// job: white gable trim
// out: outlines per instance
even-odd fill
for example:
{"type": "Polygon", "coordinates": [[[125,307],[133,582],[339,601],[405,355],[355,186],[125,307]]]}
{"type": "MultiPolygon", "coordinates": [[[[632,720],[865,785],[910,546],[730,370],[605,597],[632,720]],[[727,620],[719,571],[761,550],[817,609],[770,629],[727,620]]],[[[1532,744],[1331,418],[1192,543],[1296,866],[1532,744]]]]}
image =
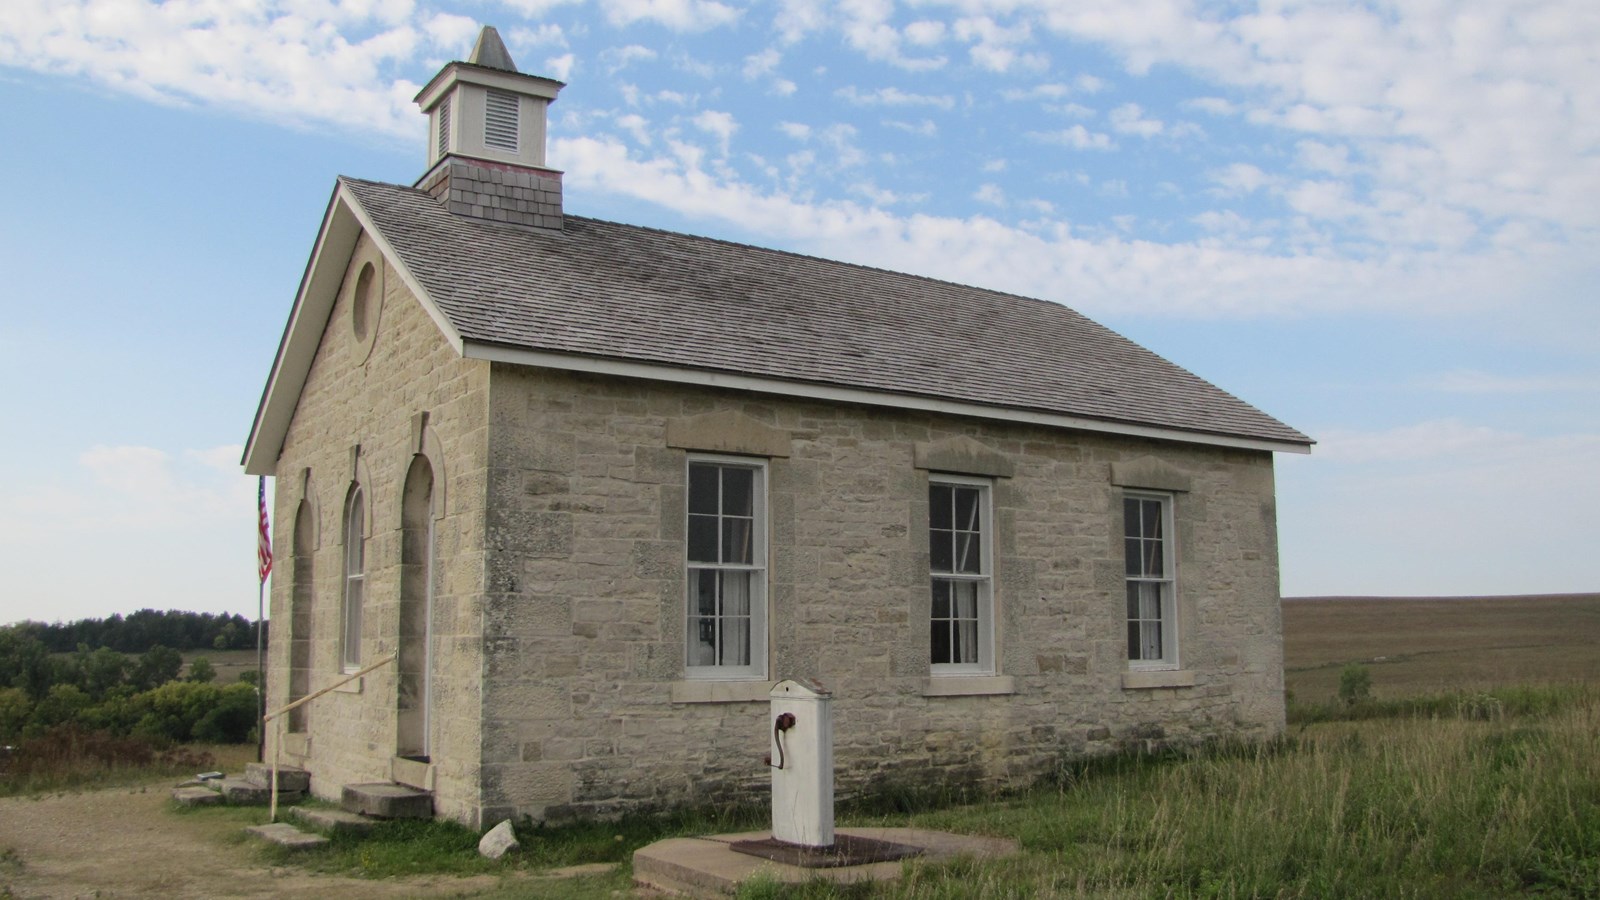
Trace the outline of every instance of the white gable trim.
{"type": "Polygon", "coordinates": [[[464,344],[464,357],[551,369],[645,379],[681,384],[781,395],[790,397],[945,414],[1084,431],[1242,449],[1309,454],[1311,450],[1307,444],[1240,437],[1101,420],[926,397],[746,375],[524,349],[471,342],[464,344]]]}
{"type": "Polygon", "coordinates": [[[463,351],[463,339],[424,290],[342,180],[331,196],[254,420],[242,459],[245,472],[252,475],[274,475],[278,456],[320,343],[357,240],[365,232],[458,354],[463,351]]]}

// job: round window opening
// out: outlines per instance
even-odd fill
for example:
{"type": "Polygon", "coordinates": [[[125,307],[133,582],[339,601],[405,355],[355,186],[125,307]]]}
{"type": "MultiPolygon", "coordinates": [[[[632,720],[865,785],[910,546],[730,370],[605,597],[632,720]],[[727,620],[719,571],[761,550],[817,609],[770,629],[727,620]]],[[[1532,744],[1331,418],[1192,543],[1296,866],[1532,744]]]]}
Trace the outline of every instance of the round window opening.
{"type": "Polygon", "coordinates": [[[369,323],[372,307],[372,288],[375,272],[373,265],[367,262],[360,271],[352,297],[351,324],[355,338],[359,341],[365,341],[368,335],[369,323]]]}

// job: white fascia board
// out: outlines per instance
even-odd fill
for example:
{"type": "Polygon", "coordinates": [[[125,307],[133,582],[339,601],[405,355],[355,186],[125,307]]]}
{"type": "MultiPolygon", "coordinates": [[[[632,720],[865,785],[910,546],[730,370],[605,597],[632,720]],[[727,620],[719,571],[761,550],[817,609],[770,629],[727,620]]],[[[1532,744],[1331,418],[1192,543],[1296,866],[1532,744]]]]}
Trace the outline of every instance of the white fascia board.
{"type": "Polygon", "coordinates": [[[467,342],[463,349],[463,357],[544,368],[780,395],[795,398],[927,412],[1075,430],[1230,448],[1310,454],[1309,444],[1232,436],[1107,421],[936,398],[736,374],[467,342]]]}
{"type": "Polygon", "coordinates": [[[336,187],[312,250],[241,460],[245,471],[249,475],[275,475],[277,459],[344,277],[346,267],[361,233],[366,232],[459,354],[462,348],[461,337],[423,290],[341,180],[336,187]]]}

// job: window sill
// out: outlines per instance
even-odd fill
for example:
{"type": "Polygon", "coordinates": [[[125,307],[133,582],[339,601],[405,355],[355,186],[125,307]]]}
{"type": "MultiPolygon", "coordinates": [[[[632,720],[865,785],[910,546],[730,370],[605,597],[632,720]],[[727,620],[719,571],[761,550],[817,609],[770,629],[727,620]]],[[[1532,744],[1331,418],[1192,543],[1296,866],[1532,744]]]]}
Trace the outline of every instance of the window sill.
{"type": "Polygon", "coordinates": [[[685,680],[671,683],[671,703],[678,704],[759,702],[769,700],[771,690],[778,683],[774,681],[739,681],[685,680]]]}
{"type": "Polygon", "coordinates": [[[343,693],[360,694],[363,692],[363,688],[364,676],[341,684],[333,688],[333,692],[343,693]]]}
{"type": "Polygon", "coordinates": [[[1192,687],[1196,684],[1195,673],[1191,670],[1130,670],[1122,673],[1122,687],[1129,690],[1192,687]]]}
{"type": "Polygon", "coordinates": [[[930,676],[924,680],[922,695],[931,697],[956,696],[1008,695],[1016,693],[1014,676],[994,675],[992,676],[930,676]]]}

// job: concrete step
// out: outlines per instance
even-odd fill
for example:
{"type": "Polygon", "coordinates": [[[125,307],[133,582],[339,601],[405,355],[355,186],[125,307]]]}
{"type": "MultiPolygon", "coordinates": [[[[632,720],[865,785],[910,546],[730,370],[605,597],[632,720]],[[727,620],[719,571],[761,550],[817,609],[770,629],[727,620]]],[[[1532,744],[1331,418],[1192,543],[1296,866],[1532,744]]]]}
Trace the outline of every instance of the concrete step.
{"type": "Polygon", "coordinates": [[[290,849],[307,849],[329,843],[328,838],[303,831],[288,823],[279,822],[270,824],[246,827],[246,833],[283,847],[290,849]]]}
{"type": "Polygon", "coordinates": [[[288,815],[303,825],[321,832],[363,834],[370,832],[376,824],[374,819],[340,809],[300,807],[289,811],[288,815]]]}
{"type": "MultiPolygon", "coordinates": [[[[268,805],[272,794],[269,789],[243,779],[222,778],[207,783],[230,805],[268,805]]],[[[305,794],[300,791],[279,791],[277,799],[279,804],[292,804],[304,799],[305,794]]]]}
{"type": "MultiPolygon", "coordinates": [[[[282,765],[278,769],[278,792],[308,792],[310,787],[310,773],[302,767],[282,765]]],[[[251,762],[246,765],[244,779],[266,789],[270,789],[272,782],[272,767],[270,763],[251,762]]]]}
{"type": "Polygon", "coordinates": [[[341,806],[346,810],[354,813],[382,818],[410,818],[431,819],[433,815],[433,800],[431,792],[388,782],[379,782],[342,786],[341,806]]]}
{"type": "Polygon", "coordinates": [[[217,805],[224,803],[224,798],[220,792],[205,786],[181,786],[173,789],[171,798],[181,806],[190,807],[217,805]]]}

